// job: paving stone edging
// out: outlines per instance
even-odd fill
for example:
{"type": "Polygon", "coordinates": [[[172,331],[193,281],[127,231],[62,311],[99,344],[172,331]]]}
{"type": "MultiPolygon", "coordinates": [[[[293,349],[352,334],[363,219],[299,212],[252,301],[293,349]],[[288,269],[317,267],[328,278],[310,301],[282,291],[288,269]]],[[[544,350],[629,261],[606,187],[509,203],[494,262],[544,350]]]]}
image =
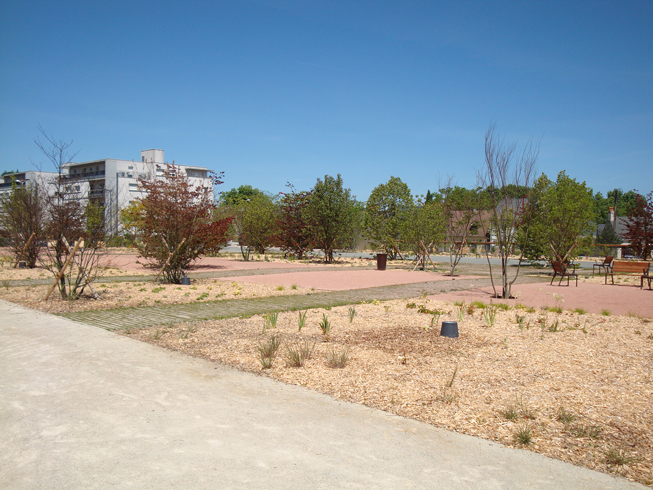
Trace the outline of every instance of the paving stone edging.
{"type": "MultiPolygon", "coordinates": [[[[435,281],[341,291],[318,292],[304,295],[280,296],[246,299],[220,300],[208,302],[166,305],[68,313],[63,313],[58,315],[72,320],[110,330],[141,328],[162,325],[255,315],[276,311],[289,311],[356,304],[376,300],[387,300],[409,298],[455,291],[481,288],[491,285],[488,278],[435,281]]],[[[537,278],[525,278],[524,282],[540,282],[537,278]]]]}

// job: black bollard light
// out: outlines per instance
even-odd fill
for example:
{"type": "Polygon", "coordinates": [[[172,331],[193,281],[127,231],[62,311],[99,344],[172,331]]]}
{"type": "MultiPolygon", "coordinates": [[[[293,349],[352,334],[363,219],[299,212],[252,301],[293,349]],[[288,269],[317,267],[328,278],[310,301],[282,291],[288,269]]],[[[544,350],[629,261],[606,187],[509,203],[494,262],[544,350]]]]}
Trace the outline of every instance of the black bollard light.
{"type": "Polygon", "coordinates": [[[442,324],[440,336],[452,338],[459,338],[458,326],[457,322],[453,321],[443,321],[442,324]]]}

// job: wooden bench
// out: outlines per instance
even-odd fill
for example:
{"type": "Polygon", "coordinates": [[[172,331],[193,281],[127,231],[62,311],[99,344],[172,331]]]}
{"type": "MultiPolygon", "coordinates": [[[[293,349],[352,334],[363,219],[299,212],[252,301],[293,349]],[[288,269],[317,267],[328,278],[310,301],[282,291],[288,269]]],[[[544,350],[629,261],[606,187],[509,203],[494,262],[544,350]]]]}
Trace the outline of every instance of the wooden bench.
{"type": "MultiPolygon", "coordinates": [[[[643,289],[643,283],[644,279],[649,277],[648,273],[650,265],[650,262],[640,261],[639,262],[633,261],[613,261],[611,269],[606,269],[605,280],[605,284],[607,284],[607,278],[609,274],[611,276],[612,284],[614,284],[614,274],[640,275],[641,280],[640,288],[641,286],[643,289]]],[[[650,286],[650,278],[649,280],[649,288],[650,286]]]]}

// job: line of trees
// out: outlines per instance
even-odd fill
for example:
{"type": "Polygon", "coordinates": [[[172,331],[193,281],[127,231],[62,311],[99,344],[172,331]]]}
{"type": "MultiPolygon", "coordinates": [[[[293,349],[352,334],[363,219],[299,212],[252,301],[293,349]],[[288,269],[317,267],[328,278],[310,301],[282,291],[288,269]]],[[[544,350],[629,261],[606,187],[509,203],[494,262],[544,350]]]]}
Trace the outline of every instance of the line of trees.
{"type": "MultiPolygon", "coordinates": [[[[636,254],[649,260],[653,246],[653,192],[647,195],[616,189],[605,197],[561,172],[553,182],[544,174],[534,179],[540,144],[531,140],[519,152],[516,143],[505,141],[491,124],[485,138],[485,164],[478,176],[476,189],[467,189],[449,184],[426,196],[414,196],[406,184],[396,176],[374,188],[366,202],[358,202],[339,176],[324,175],[309,191],[298,191],[288,183],[288,192],[271,195],[246,185],[223,193],[215,204],[211,199],[213,187],[193,187],[176,165],[166,165],[162,176],[155,181],[141,179],[139,184],[147,196],[126,207],[120,215],[124,230],[139,238],[135,242],[141,256],[161,270],[165,281],[178,283],[193,261],[203,255],[217,253],[229,237],[238,240],[245,260],[274,246],[299,259],[314,249],[321,250],[326,262],[333,262],[336,250],[354,249],[361,236],[373,250],[387,253],[392,258],[414,255],[424,268],[428,254],[438,250],[449,252],[451,275],[470,246],[478,245],[489,256],[490,250],[499,257],[501,283],[494,288],[497,296],[508,297],[523,259],[568,262],[588,250],[597,234],[599,243],[615,243],[621,240],[607,224],[598,235],[598,225],[607,222],[609,206],[628,214],[626,238],[636,254]],[[517,257],[516,269],[508,266],[517,257]]],[[[79,189],[62,174],[61,170],[75,156],[70,151],[72,142],[56,140],[40,128],[42,138],[35,141],[59,172],[46,193],[41,185],[17,186],[0,198],[0,230],[15,256],[33,267],[40,263],[54,274],[62,298],[75,299],[91,286],[106,237],[103,208],[78,193],[79,189]]],[[[222,185],[222,175],[214,175],[212,185],[222,185]]]]}

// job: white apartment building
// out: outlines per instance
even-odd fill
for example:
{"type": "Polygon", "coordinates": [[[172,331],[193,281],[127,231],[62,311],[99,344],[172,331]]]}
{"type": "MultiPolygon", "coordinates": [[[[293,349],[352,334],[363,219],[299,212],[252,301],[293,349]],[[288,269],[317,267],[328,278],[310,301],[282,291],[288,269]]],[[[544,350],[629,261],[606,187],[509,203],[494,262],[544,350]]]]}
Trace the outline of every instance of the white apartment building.
{"type": "MultiPolygon", "coordinates": [[[[82,199],[87,199],[98,204],[104,208],[108,234],[118,234],[121,229],[119,218],[121,210],[137,199],[144,197],[145,193],[139,188],[138,179],[153,180],[162,175],[165,167],[164,150],[158,149],[142,150],[140,161],[111,159],[103,159],[76,163],[72,162],[64,165],[61,176],[66,186],[71,186],[72,193],[82,199]]],[[[11,182],[18,181],[50,182],[55,183],[58,173],[29,171],[17,173],[6,174],[0,191],[11,189],[11,182]]],[[[184,165],[175,165],[180,171],[185,173],[191,185],[209,188],[212,197],[213,189],[212,180],[207,167],[184,165]]]]}
{"type": "Polygon", "coordinates": [[[41,187],[49,187],[51,183],[57,182],[56,181],[58,174],[54,172],[28,171],[18,172],[7,173],[2,176],[2,182],[0,182],[0,195],[10,192],[15,187],[22,187],[32,185],[38,185],[41,187]]]}

